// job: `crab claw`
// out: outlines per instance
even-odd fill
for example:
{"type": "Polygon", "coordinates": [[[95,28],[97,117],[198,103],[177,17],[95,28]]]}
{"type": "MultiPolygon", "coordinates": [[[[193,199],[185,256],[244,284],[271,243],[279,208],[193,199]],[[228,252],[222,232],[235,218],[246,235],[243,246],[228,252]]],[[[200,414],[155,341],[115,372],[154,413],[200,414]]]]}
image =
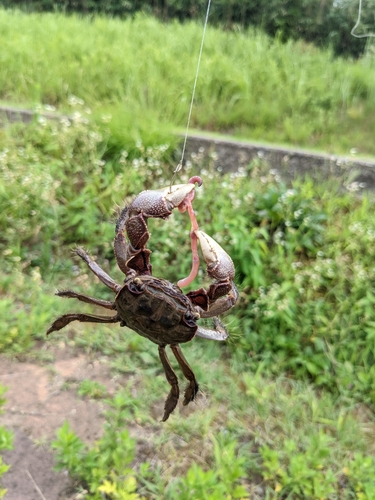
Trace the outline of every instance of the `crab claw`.
{"type": "MultiPolygon", "coordinates": [[[[233,281],[235,274],[235,268],[232,259],[214,239],[202,231],[198,230],[192,232],[192,241],[199,241],[204,260],[207,266],[207,271],[209,275],[214,280],[207,291],[203,288],[188,293],[187,295],[193,304],[198,307],[200,315],[205,318],[217,316],[232,308],[238,300],[239,294],[233,281]]],[[[190,278],[190,276],[183,281],[183,286],[190,278]]],[[[216,336],[215,340],[220,340],[216,336]]]]}
{"type": "Polygon", "coordinates": [[[228,254],[224,250],[214,239],[202,231],[196,229],[195,234],[199,241],[204,259],[206,263],[209,276],[216,280],[222,281],[223,280],[227,280],[231,281],[234,279],[235,271],[234,265],[232,260],[228,254]]]}
{"type": "Polygon", "coordinates": [[[170,188],[165,188],[158,190],[147,190],[140,193],[133,201],[129,207],[129,217],[142,213],[144,217],[159,218],[166,218],[171,214],[173,209],[177,207],[195,190],[195,184],[181,184],[179,185],[175,185],[170,188]]]}
{"type": "MultiPolygon", "coordinates": [[[[151,274],[151,266],[149,260],[150,251],[145,248],[150,236],[147,225],[147,218],[158,218],[165,219],[172,214],[173,209],[178,208],[181,212],[188,211],[192,224],[192,230],[198,230],[198,226],[192,204],[195,194],[195,184],[202,185],[202,180],[197,176],[190,178],[187,184],[174,185],[158,190],[147,190],[140,193],[129,206],[123,209],[116,224],[116,234],[114,244],[115,256],[120,269],[127,275],[130,269],[134,270],[139,274],[151,274]],[[125,236],[125,232],[128,238],[129,245],[128,246],[125,236]]],[[[196,245],[196,237],[195,241],[192,237],[192,246],[196,245]]]]}

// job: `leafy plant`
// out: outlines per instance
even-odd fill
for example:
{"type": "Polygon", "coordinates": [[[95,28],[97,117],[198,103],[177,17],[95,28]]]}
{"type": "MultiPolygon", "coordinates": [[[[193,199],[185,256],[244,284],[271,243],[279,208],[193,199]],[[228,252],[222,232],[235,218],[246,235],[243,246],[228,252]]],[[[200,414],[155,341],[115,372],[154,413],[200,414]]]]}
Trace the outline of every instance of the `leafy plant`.
{"type": "Polygon", "coordinates": [[[39,267],[32,267],[29,274],[25,273],[21,259],[13,259],[10,253],[7,257],[6,267],[13,261],[13,273],[3,273],[0,278],[0,352],[14,354],[24,352],[31,348],[34,340],[39,339],[45,339],[46,325],[51,322],[55,315],[57,306],[64,313],[69,305],[66,303],[60,304],[51,293],[50,288],[43,281],[39,267]]]}
{"type": "Polygon", "coordinates": [[[99,399],[104,397],[106,393],[106,388],[98,382],[87,379],[82,381],[79,385],[77,392],[80,396],[93,398],[95,399],[99,399]]]}
{"type": "Polygon", "coordinates": [[[375,488],[375,462],[374,457],[367,456],[367,458],[358,452],[349,462],[348,465],[343,468],[343,471],[355,493],[357,498],[363,500],[373,500],[375,488]]]}
{"type": "MultiPolygon", "coordinates": [[[[183,169],[178,182],[185,182],[199,170],[204,182],[193,201],[200,227],[218,241],[234,259],[240,302],[224,319],[231,337],[227,345],[196,340],[186,345],[202,389],[195,404],[177,410],[163,428],[155,419],[166,389],[157,353],[145,339],[124,329],[77,323],[49,339],[106,356],[110,369],[127,378],[128,389],[111,400],[103,437],[90,448],[64,424],[54,445],[60,467],[65,467],[91,497],[130,498],[132,494],[149,498],[188,498],[193,490],[198,498],[275,498],[281,496],[336,499],[333,488],[349,498],[372,496],[374,448],[368,437],[375,398],[374,339],[375,267],[375,226],[368,214],[375,210],[373,196],[352,196],[350,184],[346,194],[334,183],[322,186],[307,180],[284,186],[278,173],[259,161],[234,173],[219,175],[199,152],[183,169]],[[133,425],[141,426],[157,459],[148,465],[137,462],[137,469],[131,465],[137,448],[125,428],[133,425]]],[[[2,231],[0,242],[4,268],[0,278],[0,349],[7,353],[26,353],[35,339],[42,339],[50,321],[71,308],[71,303],[52,296],[56,285],[104,298],[114,298],[82,265],[70,260],[71,244],[85,245],[110,275],[121,281],[113,254],[114,206],[123,204],[142,189],[168,186],[170,152],[166,142],[154,146],[134,141],[132,148],[113,137],[108,124],[87,123],[87,112],[71,120],[53,123],[36,122],[27,128],[16,125],[0,135],[1,171],[10,186],[3,182],[0,194],[2,231]]],[[[189,218],[177,212],[167,221],[149,220],[153,273],[175,282],[190,271],[189,218]]],[[[79,387],[81,396],[103,395],[103,388],[88,380],[79,387]]],[[[210,284],[203,267],[193,288],[210,284]]],[[[74,99],[70,99],[76,107],[85,106],[74,99]]],[[[92,308],[82,303],[82,310],[92,308]]]]}
{"type": "Polygon", "coordinates": [[[129,402],[119,394],[108,403],[112,408],[106,412],[106,422],[103,437],[98,440],[92,448],[88,448],[72,430],[66,421],[57,432],[57,438],[52,445],[56,452],[57,465],[58,469],[66,468],[73,478],[77,479],[90,493],[90,499],[101,499],[104,493],[109,498],[125,500],[136,500],[140,499],[136,492],[136,480],[130,465],[134,458],[135,443],[124,426],[129,402]]]}
{"type": "Polygon", "coordinates": [[[325,466],[326,457],[330,455],[330,440],[328,436],[321,434],[314,438],[310,438],[304,450],[300,450],[301,444],[297,443],[293,440],[285,440],[278,450],[273,450],[266,445],[261,448],[260,452],[263,462],[264,471],[263,476],[267,482],[271,482],[274,491],[283,495],[288,495],[293,494],[297,498],[303,498],[311,500],[318,500],[322,498],[329,498],[330,494],[334,493],[336,489],[336,483],[334,471],[329,467],[325,466]]]}
{"type": "Polygon", "coordinates": [[[235,499],[241,498],[242,499],[249,498],[245,487],[241,485],[241,479],[246,478],[245,459],[239,456],[237,450],[238,445],[236,441],[222,434],[217,437],[212,437],[214,448],[214,462],[212,466],[209,470],[205,470],[196,464],[194,464],[190,467],[185,476],[176,481],[167,491],[167,498],[181,498],[181,500],[188,500],[192,498],[204,500],[235,499]]]}

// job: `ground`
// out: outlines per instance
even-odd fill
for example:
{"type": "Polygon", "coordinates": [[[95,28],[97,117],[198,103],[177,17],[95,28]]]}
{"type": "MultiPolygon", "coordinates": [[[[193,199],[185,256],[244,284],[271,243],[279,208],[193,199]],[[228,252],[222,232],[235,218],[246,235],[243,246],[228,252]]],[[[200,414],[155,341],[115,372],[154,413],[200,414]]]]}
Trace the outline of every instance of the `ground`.
{"type": "MultiPolygon", "coordinates": [[[[77,348],[70,347],[64,342],[51,341],[38,343],[26,359],[18,360],[0,356],[0,383],[7,388],[5,410],[0,416],[0,425],[12,430],[14,434],[14,450],[2,452],[4,462],[12,466],[1,479],[1,486],[8,489],[3,500],[78,500],[82,497],[76,485],[66,472],[58,472],[54,470],[55,461],[50,443],[56,438],[56,431],[67,420],[74,431],[84,442],[90,445],[101,436],[104,420],[104,413],[107,409],[103,400],[95,400],[78,396],[77,389],[80,382],[88,379],[101,383],[106,389],[106,396],[112,396],[122,388],[128,385],[129,379],[126,375],[113,375],[109,368],[109,359],[105,356],[88,354],[77,348]]],[[[168,446],[172,445],[176,449],[182,449],[190,445],[172,431],[164,450],[162,445],[156,451],[154,440],[162,431],[165,426],[161,421],[165,400],[161,398],[149,408],[152,423],[138,423],[135,419],[127,427],[132,438],[136,440],[135,460],[132,465],[135,470],[142,462],[161,463],[169,458],[168,446]]],[[[194,405],[183,406],[180,400],[179,413],[184,418],[198,410],[207,409],[208,402],[204,394],[200,392],[194,405]]],[[[131,376],[132,381],[130,389],[133,397],[138,397],[143,375],[141,371],[131,376]]],[[[186,470],[186,459],[181,459],[181,469],[186,470]]],[[[166,394],[169,389],[166,382],[166,394]]]]}
{"type": "Polygon", "coordinates": [[[78,436],[86,442],[91,443],[100,436],[103,422],[104,403],[77,397],[76,384],[83,379],[95,380],[106,386],[109,394],[114,394],[122,380],[112,377],[104,359],[90,360],[80,351],[73,351],[62,344],[58,347],[53,347],[54,362],[43,365],[40,361],[30,362],[11,361],[5,358],[0,358],[0,383],[7,387],[5,413],[0,416],[0,423],[15,433],[14,449],[3,453],[4,462],[12,466],[2,479],[2,486],[8,489],[4,500],[69,500],[77,498],[73,482],[66,473],[54,471],[54,458],[49,444],[55,437],[56,431],[67,418],[71,426],[78,436]]]}

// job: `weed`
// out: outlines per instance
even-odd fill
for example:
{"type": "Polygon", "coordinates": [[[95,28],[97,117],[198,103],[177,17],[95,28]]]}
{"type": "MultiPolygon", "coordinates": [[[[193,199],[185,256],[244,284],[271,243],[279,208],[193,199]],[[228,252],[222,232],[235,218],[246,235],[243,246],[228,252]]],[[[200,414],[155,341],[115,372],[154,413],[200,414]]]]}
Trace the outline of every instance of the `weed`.
{"type": "Polygon", "coordinates": [[[374,498],[375,484],[375,462],[374,457],[367,456],[366,457],[359,453],[356,453],[352,459],[348,462],[347,466],[343,468],[343,473],[348,479],[349,482],[358,499],[371,500],[374,498]]]}
{"type": "Polygon", "coordinates": [[[125,500],[136,500],[141,498],[136,494],[136,481],[130,465],[134,457],[135,441],[129,437],[129,433],[124,427],[125,416],[127,415],[128,402],[118,395],[110,403],[111,409],[107,411],[104,435],[93,447],[88,449],[70,428],[66,421],[57,433],[57,438],[52,445],[56,451],[58,469],[67,468],[73,478],[77,479],[91,494],[90,498],[101,499],[104,494],[111,498],[119,498],[125,500]]]}
{"type": "Polygon", "coordinates": [[[106,389],[103,385],[98,382],[87,379],[82,381],[79,385],[77,392],[79,396],[88,397],[95,399],[99,399],[104,397],[106,393],[106,389]]]}
{"type": "MultiPolygon", "coordinates": [[[[2,299],[0,303],[0,351],[16,354],[24,352],[31,348],[34,340],[45,338],[45,325],[52,321],[55,307],[58,302],[51,292],[50,288],[42,280],[39,267],[32,268],[30,274],[26,275],[19,261],[14,265],[12,273],[4,273],[0,279],[0,295],[2,299]]],[[[63,311],[69,304],[59,304],[63,311]]]]}
{"type": "Polygon", "coordinates": [[[245,499],[249,498],[246,488],[241,485],[241,481],[246,477],[247,473],[244,465],[245,459],[237,455],[237,442],[224,434],[222,434],[217,437],[212,437],[214,448],[214,462],[211,468],[206,471],[196,464],[191,466],[184,477],[173,483],[167,491],[166,497],[172,499],[177,497],[186,500],[193,498],[205,500],[234,499],[245,499]]]}
{"type": "Polygon", "coordinates": [[[316,499],[329,498],[329,495],[335,492],[335,476],[333,471],[330,467],[325,467],[325,459],[329,454],[330,438],[324,434],[320,434],[314,439],[309,439],[304,450],[299,451],[300,445],[293,440],[287,440],[280,444],[277,450],[273,450],[266,445],[260,448],[260,452],[263,462],[264,472],[263,476],[266,481],[273,483],[272,486],[276,492],[286,495],[294,494],[302,498],[316,499]]]}

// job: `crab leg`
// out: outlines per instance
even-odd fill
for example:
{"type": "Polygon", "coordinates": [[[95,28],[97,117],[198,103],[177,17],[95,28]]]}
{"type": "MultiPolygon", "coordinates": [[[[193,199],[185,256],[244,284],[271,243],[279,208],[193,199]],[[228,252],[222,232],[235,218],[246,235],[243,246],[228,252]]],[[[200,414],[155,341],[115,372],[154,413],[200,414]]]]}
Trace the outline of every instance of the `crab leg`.
{"type": "Polygon", "coordinates": [[[218,318],[214,316],[213,320],[214,326],[214,330],[198,327],[196,334],[198,337],[210,340],[221,341],[225,341],[228,337],[228,333],[224,326],[218,318]]]}
{"type": "Polygon", "coordinates": [[[119,268],[124,274],[128,273],[129,269],[127,266],[128,254],[127,256],[128,249],[128,245],[126,241],[124,233],[127,217],[128,207],[125,207],[121,212],[118,219],[116,223],[115,231],[114,250],[115,257],[119,268]]]}
{"type": "Polygon", "coordinates": [[[107,301],[102,299],[99,299],[82,294],[69,290],[66,290],[62,291],[58,291],[54,294],[60,297],[75,298],[83,302],[91,304],[96,305],[112,310],[116,309],[114,302],[107,301]]]}
{"type": "Polygon", "coordinates": [[[193,371],[192,370],[182,352],[178,344],[174,345],[171,345],[171,349],[177,360],[185,377],[189,382],[189,384],[186,389],[185,392],[183,404],[185,406],[195,399],[195,397],[199,389],[199,387],[193,371]]]}
{"type": "Polygon", "coordinates": [[[54,331],[57,331],[63,328],[73,321],[85,322],[102,323],[116,323],[120,321],[117,315],[115,316],[100,316],[88,314],[74,313],[70,313],[62,315],[55,320],[47,331],[47,336],[54,331]]]}
{"type": "Polygon", "coordinates": [[[91,258],[83,248],[78,247],[73,251],[77,255],[86,263],[89,268],[100,280],[103,283],[114,292],[116,293],[123,287],[117,284],[96,262],[91,259],[91,258]]]}
{"type": "Polygon", "coordinates": [[[165,346],[159,346],[158,348],[160,360],[161,360],[165,373],[168,382],[171,386],[170,392],[165,403],[164,414],[162,420],[163,422],[167,420],[175,408],[177,404],[179,397],[179,391],[178,380],[176,375],[169,361],[165,351],[165,346]]]}

